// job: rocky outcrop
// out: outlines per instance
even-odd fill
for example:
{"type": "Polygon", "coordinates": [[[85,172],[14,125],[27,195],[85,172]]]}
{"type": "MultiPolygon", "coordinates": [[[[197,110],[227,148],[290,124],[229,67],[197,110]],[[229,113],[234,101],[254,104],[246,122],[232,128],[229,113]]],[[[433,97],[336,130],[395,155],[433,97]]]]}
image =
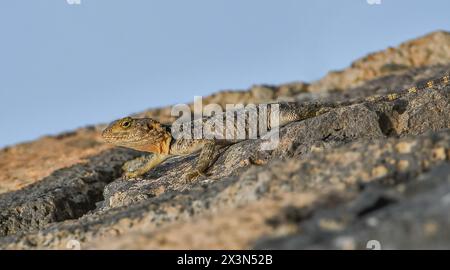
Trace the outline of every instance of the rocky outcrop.
{"type": "Polygon", "coordinates": [[[438,31],[420,38],[402,43],[399,47],[395,48],[391,47],[384,51],[373,53],[352,63],[350,67],[342,71],[337,71],[331,72],[321,79],[313,83],[309,90],[313,92],[332,89],[343,90],[359,85],[366,81],[390,74],[403,71],[407,69],[439,64],[447,64],[450,60],[450,35],[448,32],[438,31]]]}
{"type": "MultiPolygon", "coordinates": [[[[79,241],[84,249],[123,248],[128,249],[205,248],[348,249],[366,248],[368,241],[377,240],[383,248],[449,248],[450,239],[444,228],[448,227],[450,155],[450,86],[436,87],[389,102],[367,102],[339,108],[319,116],[290,124],[280,129],[280,143],[271,151],[260,150],[264,140],[247,140],[222,149],[216,162],[207,175],[186,183],[186,173],[195,161],[196,155],[172,158],[139,180],[125,180],[120,177],[122,163],[143,154],[136,151],[106,146],[98,138],[98,131],[103,126],[82,129],[55,137],[50,137],[2,150],[0,167],[5,173],[0,180],[3,185],[0,196],[0,249],[42,249],[67,248],[71,240],[79,241]],[[44,150],[50,146],[57,146],[54,151],[44,150]]],[[[438,32],[418,40],[403,44],[397,50],[409,52],[404,59],[423,59],[401,69],[389,69],[361,79],[353,86],[353,69],[370,70],[369,66],[382,69],[382,57],[397,59],[389,51],[371,56],[340,74],[352,83],[342,83],[342,91],[324,91],[319,95],[311,90],[314,84],[295,83],[278,86],[256,86],[247,92],[219,93],[206,99],[206,103],[263,102],[280,99],[299,100],[323,99],[331,101],[344,100],[402,89],[449,72],[450,64],[437,55],[448,57],[448,33],[438,32]],[[422,58],[423,47],[429,57],[422,58]]],[[[167,108],[142,113],[171,121],[167,108]]],[[[325,86],[329,90],[340,88],[325,86]]]]}

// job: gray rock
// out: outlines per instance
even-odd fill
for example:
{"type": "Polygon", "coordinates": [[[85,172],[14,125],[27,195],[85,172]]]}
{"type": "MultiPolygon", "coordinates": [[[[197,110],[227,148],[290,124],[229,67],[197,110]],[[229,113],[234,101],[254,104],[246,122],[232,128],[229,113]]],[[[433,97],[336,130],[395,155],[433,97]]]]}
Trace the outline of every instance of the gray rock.
{"type": "Polygon", "coordinates": [[[430,171],[419,176],[416,181],[408,183],[400,193],[394,188],[379,189],[372,186],[366,187],[356,199],[338,206],[330,210],[319,210],[306,221],[296,223],[301,229],[301,234],[290,235],[279,238],[261,240],[255,245],[256,249],[388,249],[450,249],[450,234],[448,230],[450,223],[450,217],[448,213],[450,209],[450,165],[446,163],[435,167],[430,171]],[[337,220],[345,224],[338,230],[333,230],[329,227],[323,226],[323,220],[337,220]]]}
{"type": "Polygon", "coordinates": [[[80,164],[64,169],[59,170],[37,183],[15,192],[0,195],[0,236],[8,235],[23,231],[40,229],[51,223],[78,218],[90,211],[96,208],[96,203],[102,199],[102,193],[106,184],[119,176],[119,168],[122,163],[136,155],[137,153],[133,151],[121,149],[116,149],[102,154],[93,158],[86,164],[80,164]]]}
{"type": "MultiPolygon", "coordinates": [[[[0,247],[5,249],[46,248],[64,248],[68,240],[76,239],[87,245],[102,245],[101,239],[121,238],[138,228],[150,233],[174,224],[186,224],[206,215],[218,215],[226,209],[239,209],[247,205],[265,200],[275,201],[284,196],[296,196],[308,192],[319,194],[332,190],[308,207],[291,206],[284,208],[265,221],[273,229],[272,234],[259,235],[253,248],[364,248],[368,240],[379,240],[383,248],[448,248],[448,236],[444,229],[448,224],[446,213],[449,199],[448,164],[450,153],[449,86],[441,89],[433,89],[409,95],[394,101],[358,104],[337,109],[323,115],[284,126],[280,132],[280,142],[272,152],[259,150],[263,140],[247,140],[222,149],[218,159],[206,177],[201,177],[192,183],[185,183],[185,176],[195,161],[196,155],[172,158],[146,175],[143,179],[126,181],[120,178],[121,164],[142,154],[126,149],[113,149],[91,158],[88,162],[60,170],[33,185],[21,190],[0,195],[0,247]],[[286,225],[295,229],[291,232],[275,236],[275,230],[286,225]]],[[[440,76],[449,66],[438,66],[409,71],[405,73],[376,80],[343,94],[331,93],[328,98],[335,100],[358,97],[358,95],[379,93],[381,86],[388,88],[404,86],[417,82],[416,77],[425,74],[430,77],[440,76]]]]}

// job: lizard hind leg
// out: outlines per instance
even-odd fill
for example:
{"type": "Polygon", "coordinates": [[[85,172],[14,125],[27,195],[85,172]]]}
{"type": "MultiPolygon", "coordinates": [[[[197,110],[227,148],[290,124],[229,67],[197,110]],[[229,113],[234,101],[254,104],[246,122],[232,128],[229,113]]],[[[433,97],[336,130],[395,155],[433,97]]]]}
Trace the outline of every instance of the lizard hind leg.
{"type": "Polygon", "coordinates": [[[143,156],[129,161],[125,163],[122,167],[123,171],[124,171],[123,176],[126,179],[130,179],[139,177],[143,175],[152,169],[157,166],[169,157],[168,155],[154,154],[143,156]]]}
{"type": "Polygon", "coordinates": [[[216,151],[215,146],[216,146],[215,142],[213,140],[206,142],[201,151],[196,164],[194,168],[187,174],[187,178],[189,181],[196,177],[200,175],[204,175],[204,172],[208,169],[214,158],[216,151]]]}

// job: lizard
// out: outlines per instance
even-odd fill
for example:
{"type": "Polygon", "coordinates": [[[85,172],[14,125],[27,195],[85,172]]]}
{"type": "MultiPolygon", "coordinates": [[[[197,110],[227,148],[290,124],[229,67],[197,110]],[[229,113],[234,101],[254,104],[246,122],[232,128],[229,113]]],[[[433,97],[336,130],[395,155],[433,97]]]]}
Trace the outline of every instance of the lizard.
{"type": "MultiPolygon", "coordinates": [[[[191,179],[203,174],[214,162],[217,149],[238,142],[238,139],[212,139],[202,138],[198,139],[192,138],[174,138],[170,125],[163,124],[152,118],[140,118],[126,117],[121,119],[114,121],[106,127],[102,133],[103,139],[107,142],[115,145],[133,149],[144,152],[154,153],[153,155],[145,156],[126,162],[122,168],[124,172],[123,177],[127,179],[140,177],[163,162],[168,158],[174,156],[183,156],[201,151],[196,164],[188,174],[186,178],[191,179]]],[[[450,77],[447,73],[445,76],[405,89],[385,95],[377,95],[348,101],[336,102],[331,102],[313,101],[300,103],[294,102],[287,102],[269,103],[268,105],[279,104],[279,118],[276,124],[279,128],[292,122],[300,121],[320,115],[340,107],[352,105],[365,102],[372,102],[393,101],[409,94],[415,94],[422,90],[429,89],[438,86],[445,86],[449,84],[450,77]]],[[[268,118],[268,127],[270,128],[272,121],[268,118]]],[[[203,123],[210,118],[199,119],[203,123]]],[[[187,123],[194,127],[194,121],[187,123]]],[[[244,116],[248,115],[244,109],[244,116]]],[[[234,122],[232,128],[236,128],[234,122]]],[[[245,126],[247,132],[248,125],[245,126]]],[[[246,121],[249,121],[247,116],[246,121]]]]}
{"type": "MultiPolygon", "coordinates": [[[[202,175],[211,164],[218,149],[238,142],[244,140],[237,138],[238,128],[237,124],[232,117],[225,118],[224,126],[226,126],[228,120],[231,124],[231,128],[232,138],[226,138],[224,129],[215,134],[221,133],[224,139],[210,138],[176,138],[173,133],[172,126],[163,124],[151,118],[140,118],[126,117],[113,122],[102,132],[102,136],[105,141],[115,145],[129,148],[144,152],[149,152],[154,154],[150,156],[144,156],[125,163],[123,167],[125,178],[135,178],[141,176],[164,161],[168,158],[174,156],[182,156],[201,151],[195,167],[188,175],[188,179],[194,178],[195,176],[202,175]]],[[[291,122],[298,121],[316,116],[325,112],[325,110],[330,109],[333,104],[326,105],[322,102],[309,102],[305,103],[300,106],[295,102],[283,102],[264,105],[279,105],[279,118],[274,127],[270,117],[272,108],[271,106],[267,107],[268,112],[265,113],[267,126],[269,129],[278,126],[281,127],[291,122]]],[[[249,134],[249,115],[249,109],[237,110],[237,117],[244,116],[245,120],[244,130],[245,134],[249,134]]],[[[195,127],[195,121],[199,121],[204,127],[213,117],[205,117],[187,123],[190,129],[195,127]]],[[[236,112],[232,111],[220,115],[216,115],[216,119],[220,119],[224,114],[236,112]]],[[[258,113],[258,107],[254,107],[255,112],[258,113]]]]}

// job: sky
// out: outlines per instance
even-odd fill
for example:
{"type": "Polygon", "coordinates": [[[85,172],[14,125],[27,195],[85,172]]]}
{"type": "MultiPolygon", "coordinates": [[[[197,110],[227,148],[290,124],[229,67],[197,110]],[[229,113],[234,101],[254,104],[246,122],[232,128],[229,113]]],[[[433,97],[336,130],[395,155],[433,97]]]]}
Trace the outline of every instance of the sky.
{"type": "Polygon", "coordinates": [[[225,89],[245,89],[255,84],[276,84],[294,81],[311,81],[321,78],[329,71],[346,68],[353,60],[436,30],[450,30],[450,0],[310,0],[116,0],[79,0],[80,4],[68,4],[77,0],[0,0],[0,147],[35,139],[43,135],[50,135],[91,124],[102,123],[150,108],[193,101],[194,96],[206,95],[225,89]],[[381,4],[368,4],[377,1],[381,4]]]}

